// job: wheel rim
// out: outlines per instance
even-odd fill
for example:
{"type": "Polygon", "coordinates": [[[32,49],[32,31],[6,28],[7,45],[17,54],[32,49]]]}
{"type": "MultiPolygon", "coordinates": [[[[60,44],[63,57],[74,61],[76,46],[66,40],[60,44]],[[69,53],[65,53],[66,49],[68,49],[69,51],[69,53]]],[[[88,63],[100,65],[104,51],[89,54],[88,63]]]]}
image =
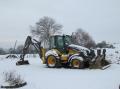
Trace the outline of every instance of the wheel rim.
{"type": "Polygon", "coordinates": [[[73,68],[79,68],[80,67],[80,63],[79,60],[73,60],[72,64],[73,66],[73,68]]]}
{"type": "Polygon", "coordinates": [[[53,56],[49,56],[48,59],[48,66],[51,67],[55,67],[56,61],[54,57],[53,56]]]}

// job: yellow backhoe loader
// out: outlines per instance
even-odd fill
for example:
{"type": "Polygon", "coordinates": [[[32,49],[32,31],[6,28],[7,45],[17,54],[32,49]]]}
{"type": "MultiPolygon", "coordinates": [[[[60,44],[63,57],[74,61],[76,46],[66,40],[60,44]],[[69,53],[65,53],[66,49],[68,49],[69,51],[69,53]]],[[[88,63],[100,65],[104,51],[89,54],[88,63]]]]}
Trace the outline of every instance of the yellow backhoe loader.
{"type": "Polygon", "coordinates": [[[97,51],[97,55],[96,56],[94,50],[90,50],[84,47],[72,44],[71,43],[71,36],[67,35],[53,35],[55,36],[51,36],[50,39],[49,45],[49,49],[46,49],[41,46],[41,42],[40,42],[36,40],[31,38],[31,36],[28,36],[25,42],[25,44],[21,55],[20,56],[20,60],[15,64],[18,65],[23,65],[28,64],[30,63],[26,60],[24,60],[25,55],[27,54],[27,50],[28,50],[30,45],[33,45],[36,49],[37,50],[41,60],[42,60],[43,64],[44,64],[48,65],[46,66],[50,68],[67,67],[77,69],[90,68],[95,67],[96,64],[96,67],[101,68],[104,66],[109,64],[109,62],[105,60],[105,50],[104,48],[102,55],[100,50],[97,51]]]}

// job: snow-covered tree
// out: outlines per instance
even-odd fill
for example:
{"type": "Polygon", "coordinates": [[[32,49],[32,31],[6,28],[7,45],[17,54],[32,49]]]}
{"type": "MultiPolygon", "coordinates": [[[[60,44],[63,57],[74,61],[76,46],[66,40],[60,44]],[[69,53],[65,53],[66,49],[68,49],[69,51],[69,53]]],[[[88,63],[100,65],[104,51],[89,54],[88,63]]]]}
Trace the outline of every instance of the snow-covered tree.
{"type": "Polygon", "coordinates": [[[92,38],[88,33],[81,29],[77,29],[75,33],[74,31],[72,34],[72,42],[75,44],[89,48],[94,47],[95,47],[95,42],[92,38]]]}
{"type": "Polygon", "coordinates": [[[62,25],[58,24],[53,18],[48,17],[44,17],[42,18],[36,23],[34,27],[31,26],[31,32],[33,35],[34,36],[39,37],[39,39],[43,44],[44,42],[44,46],[49,45],[49,40],[50,36],[54,35],[54,34],[62,32],[61,31],[62,25]]]}

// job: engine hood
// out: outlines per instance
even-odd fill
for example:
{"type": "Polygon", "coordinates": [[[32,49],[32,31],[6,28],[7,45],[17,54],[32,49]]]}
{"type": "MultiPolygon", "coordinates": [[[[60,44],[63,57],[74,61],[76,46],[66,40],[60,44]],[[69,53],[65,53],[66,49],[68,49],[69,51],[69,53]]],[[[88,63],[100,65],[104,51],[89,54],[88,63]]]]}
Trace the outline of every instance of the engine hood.
{"type": "Polygon", "coordinates": [[[75,50],[86,53],[86,51],[91,51],[89,49],[82,46],[77,46],[79,45],[70,44],[72,45],[67,46],[75,50]]]}

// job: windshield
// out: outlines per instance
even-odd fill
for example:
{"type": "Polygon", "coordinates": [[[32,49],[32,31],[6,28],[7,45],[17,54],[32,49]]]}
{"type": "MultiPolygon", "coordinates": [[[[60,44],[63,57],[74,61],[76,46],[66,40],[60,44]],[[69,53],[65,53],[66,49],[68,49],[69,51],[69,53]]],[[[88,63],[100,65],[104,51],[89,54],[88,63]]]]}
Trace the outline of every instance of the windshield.
{"type": "Polygon", "coordinates": [[[68,45],[72,44],[71,43],[71,36],[67,35],[65,37],[65,43],[68,45]]]}

